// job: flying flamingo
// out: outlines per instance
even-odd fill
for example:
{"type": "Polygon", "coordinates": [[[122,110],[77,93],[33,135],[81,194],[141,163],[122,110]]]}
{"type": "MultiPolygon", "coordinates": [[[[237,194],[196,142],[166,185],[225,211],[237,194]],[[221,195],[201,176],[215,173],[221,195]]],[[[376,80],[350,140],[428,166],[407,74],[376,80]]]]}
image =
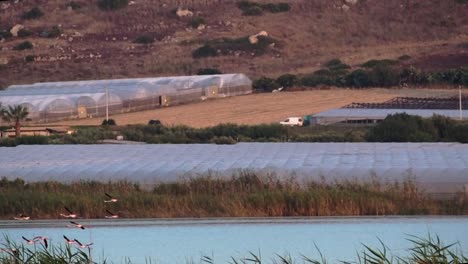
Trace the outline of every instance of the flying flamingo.
{"type": "Polygon", "coordinates": [[[113,197],[107,193],[104,194],[110,199],[108,200],[104,200],[105,203],[116,202],[119,200],[113,197]]]}
{"type": "Polygon", "coordinates": [[[42,236],[37,236],[35,237],[34,237],[33,241],[42,241],[44,244],[45,248],[49,247],[48,246],[48,242],[46,241],[50,240],[46,237],[42,236]]]}
{"type": "Polygon", "coordinates": [[[33,239],[28,239],[23,236],[22,235],[23,240],[25,240],[27,244],[32,245],[32,244],[36,244],[37,240],[33,239]]]}
{"type": "Polygon", "coordinates": [[[63,213],[59,214],[63,217],[68,218],[76,218],[77,216],[76,214],[71,211],[71,210],[66,207],[63,208],[69,213],[67,214],[61,214],[63,213]]]}
{"type": "Polygon", "coordinates": [[[110,219],[115,219],[120,217],[118,215],[113,213],[106,209],[106,212],[110,215],[106,215],[105,218],[110,219]]]}
{"type": "Polygon", "coordinates": [[[64,235],[63,236],[65,240],[66,240],[67,244],[72,244],[76,243],[75,240],[72,240],[67,237],[64,235]]]}
{"type": "Polygon", "coordinates": [[[93,243],[86,244],[82,244],[81,242],[76,239],[74,241],[78,244],[80,248],[90,248],[91,245],[93,245],[93,243]]]}
{"type": "Polygon", "coordinates": [[[69,222],[73,225],[68,225],[69,227],[73,227],[80,228],[84,230],[85,228],[83,225],[76,222],[71,221],[69,222]]]}

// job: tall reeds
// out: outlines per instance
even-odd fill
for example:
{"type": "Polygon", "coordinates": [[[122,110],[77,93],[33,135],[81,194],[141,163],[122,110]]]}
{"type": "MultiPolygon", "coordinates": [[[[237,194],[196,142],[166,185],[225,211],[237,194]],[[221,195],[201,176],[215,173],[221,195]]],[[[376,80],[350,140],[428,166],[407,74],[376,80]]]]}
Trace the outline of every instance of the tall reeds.
{"type": "Polygon", "coordinates": [[[316,181],[305,182],[293,179],[280,179],[272,175],[262,176],[249,172],[242,172],[230,177],[216,177],[208,175],[190,178],[173,183],[159,183],[152,188],[129,182],[113,182],[105,183],[86,181],[68,184],[53,182],[26,183],[19,179],[12,181],[5,179],[0,180],[0,218],[10,219],[19,214],[29,215],[33,218],[58,218],[65,205],[83,218],[103,218],[109,205],[104,203],[106,192],[119,197],[119,202],[112,204],[112,211],[125,218],[156,217],[258,217],[281,216],[320,216],[369,215],[462,214],[468,213],[468,199],[464,193],[448,200],[437,200],[429,197],[417,188],[411,180],[397,183],[384,183],[376,179],[366,183],[355,181],[338,181],[334,182],[316,181]]]}

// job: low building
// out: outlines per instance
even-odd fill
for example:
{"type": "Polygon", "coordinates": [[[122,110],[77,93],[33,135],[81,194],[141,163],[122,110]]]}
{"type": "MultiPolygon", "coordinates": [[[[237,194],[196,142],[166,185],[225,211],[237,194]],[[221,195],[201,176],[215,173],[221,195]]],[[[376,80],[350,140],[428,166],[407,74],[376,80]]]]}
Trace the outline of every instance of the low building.
{"type": "MultiPolygon", "coordinates": [[[[49,136],[53,134],[69,134],[73,133],[73,129],[72,131],[69,127],[20,127],[20,132],[22,136],[49,136]]],[[[15,137],[16,133],[16,131],[14,127],[13,128],[5,130],[0,132],[1,138],[11,138],[15,137]]]]}

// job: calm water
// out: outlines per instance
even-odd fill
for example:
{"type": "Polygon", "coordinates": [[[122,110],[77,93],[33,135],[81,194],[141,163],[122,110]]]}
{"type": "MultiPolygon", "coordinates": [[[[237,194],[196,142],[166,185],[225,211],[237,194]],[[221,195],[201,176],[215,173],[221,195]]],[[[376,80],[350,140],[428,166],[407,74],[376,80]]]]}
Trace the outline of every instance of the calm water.
{"type": "Polygon", "coordinates": [[[80,240],[85,243],[94,242],[92,254],[95,260],[102,260],[104,256],[115,263],[122,263],[127,256],[135,263],[145,263],[145,258],[151,258],[153,263],[185,263],[189,260],[199,263],[200,257],[206,255],[214,257],[216,263],[228,263],[231,256],[238,258],[248,256],[249,251],[261,254],[263,260],[267,262],[277,254],[289,253],[299,261],[301,254],[318,259],[318,254],[313,245],[317,245],[330,261],[345,260],[354,260],[356,251],[363,250],[362,244],[379,246],[378,238],[382,239],[393,252],[401,255],[411,245],[405,240],[409,234],[426,237],[428,233],[438,234],[445,243],[460,242],[463,252],[468,255],[468,217],[435,217],[355,218],[291,218],[243,219],[164,220],[105,220],[89,221],[84,220],[78,221],[90,227],[84,230],[67,227],[67,221],[30,221],[24,222],[0,221],[0,233],[6,234],[16,241],[21,241],[21,236],[30,237],[42,235],[51,238],[53,243],[64,243],[63,235],[80,240]]]}

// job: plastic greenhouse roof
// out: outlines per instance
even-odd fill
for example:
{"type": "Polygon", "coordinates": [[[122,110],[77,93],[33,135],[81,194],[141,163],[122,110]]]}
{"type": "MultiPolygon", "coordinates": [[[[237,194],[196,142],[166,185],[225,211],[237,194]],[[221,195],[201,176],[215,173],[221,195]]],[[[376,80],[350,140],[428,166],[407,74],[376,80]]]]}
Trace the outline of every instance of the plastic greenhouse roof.
{"type": "MultiPolygon", "coordinates": [[[[319,113],[314,115],[314,117],[326,118],[327,117],[341,117],[350,119],[355,118],[373,118],[384,119],[388,115],[400,113],[406,113],[410,115],[415,115],[427,118],[431,117],[435,114],[449,117],[454,118],[459,118],[460,111],[458,110],[429,109],[371,109],[349,108],[342,108],[338,109],[333,109],[319,113]]],[[[468,118],[468,110],[462,110],[463,118],[468,118]]]]}
{"type": "Polygon", "coordinates": [[[219,75],[208,75],[186,76],[167,77],[145,78],[119,79],[81,81],[50,82],[36,83],[29,85],[14,85],[10,86],[5,90],[0,92],[0,96],[27,95],[47,95],[85,93],[104,92],[107,87],[109,92],[118,91],[125,91],[139,89],[150,89],[158,91],[174,92],[179,90],[206,87],[216,85],[220,87],[243,85],[251,85],[250,79],[243,74],[221,74],[219,75]]]}
{"type": "Polygon", "coordinates": [[[190,177],[210,173],[219,177],[231,176],[244,170],[275,174],[284,178],[294,176],[299,179],[312,180],[363,180],[375,177],[385,182],[402,181],[410,177],[430,191],[437,192],[451,192],[460,190],[468,181],[468,145],[453,143],[239,143],[234,145],[194,144],[112,145],[24,145],[12,148],[0,147],[0,176],[12,179],[19,177],[27,181],[40,181],[51,180],[63,182],[72,182],[82,180],[114,181],[125,180],[151,185],[160,182],[176,181],[182,177],[190,177]]]}
{"type": "Polygon", "coordinates": [[[109,95],[111,104],[114,102],[119,103],[124,100],[147,98],[153,96],[173,94],[181,94],[184,92],[190,92],[212,86],[222,87],[245,86],[251,86],[251,80],[243,74],[221,74],[219,75],[211,75],[168,77],[146,78],[120,79],[83,81],[51,82],[37,83],[29,85],[13,85],[0,92],[0,102],[5,105],[27,104],[33,111],[43,111],[47,109],[61,110],[69,110],[74,109],[80,97],[84,97],[98,105],[103,105],[106,92],[106,88],[109,95]]]}

